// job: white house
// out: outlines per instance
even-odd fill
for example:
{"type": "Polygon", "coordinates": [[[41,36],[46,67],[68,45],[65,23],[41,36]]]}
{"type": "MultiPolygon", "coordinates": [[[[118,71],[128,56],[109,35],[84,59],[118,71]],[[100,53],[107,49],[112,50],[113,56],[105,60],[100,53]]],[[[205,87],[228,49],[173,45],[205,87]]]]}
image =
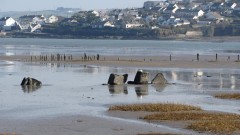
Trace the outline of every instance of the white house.
{"type": "Polygon", "coordinates": [[[143,27],[144,25],[145,24],[135,23],[126,23],[124,26],[124,28],[128,29],[135,28],[143,27]]]}
{"type": "Polygon", "coordinates": [[[163,9],[163,13],[169,14],[174,13],[179,9],[179,6],[176,4],[170,4],[165,8],[163,9]]]}
{"type": "Polygon", "coordinates": [[[16,26],[16,22],[13,18],[9,17],[2,17],[0,20],[0,28],[1,26],[3,30],[8,31],[12,30],[12,27],[16,26]]]}
{"type": "Polygon", "coordinates": [[[9,17],[2,17],[0,20],[0,26],[14,26],[15,22],[16,22],[13,18],[9,17]]]}
{"type": "Polygon", "coordinates": [[[48,18],[48,23],[54,23],[58,22],[59,18],[56,16],[53,15],[48,18]]]}
{"type": "Polygon", "coordinates": [[[94,10],[93,9],[92,14],[94,14],[96,16],[100,16],[100,13],[98,11],[94,10]]]}
{"type": "Polygon", "coordinates": [[[193,10],[196,11],[198,17],[200,17],[204,15],[204,11],[202,10],[193,10]]]}
{"type": "Polygon", "coordinates": [[[104,27],[115,27],[115,25],[109,21],[108,21],[104,23],[104,27]]]}

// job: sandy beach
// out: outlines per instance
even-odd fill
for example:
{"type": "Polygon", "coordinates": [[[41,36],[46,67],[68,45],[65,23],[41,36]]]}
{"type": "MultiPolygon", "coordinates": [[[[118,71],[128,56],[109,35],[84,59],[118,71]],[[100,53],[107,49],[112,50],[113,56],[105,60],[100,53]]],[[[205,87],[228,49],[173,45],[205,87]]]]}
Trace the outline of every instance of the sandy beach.
{"type": "Polygon", "coordinates": [[[49,63],[70,64],[85,65],[106,66],[115,67],[128,67],[147,68],[145,67],[154,68],[211,68],[209,69],[218,68],[239,68],[240,66],[240,61],[238,61],[238,56],[232,56],[228,58],[230,56],[218,56],[217,61],[215,55],[204,55],[200,56],[199,60],[197,60],[197,56],[189,55],[180,55],[182,56],[175,55],[177,56],[172,55],[170,61],[170,56],[150,56],[146,57],[142,56],[101,56],[100,60],[98,61],[93,59],[94,56],[88,56],[93,58],[90,60],[83,60],[83,56],[73,56],[72,60],[58,60],[60,61],[55,60],[53,61],[49,60],[50,56],[47,56],[48,60],[40,60],[39,57],[41,56],[26,56],[20,55],[22,56],[0,56],[0,60],[15,61],[34,63],[46,64],[49,63]]]}
{"type": "Polygon", "coordinates": [[[64,134],[73,135],[80,135],[78,134],[85,135],[114,135],[112,134],[121,135],[136,135],[140,133],[175,133],[184,132],[179,130],[168,127],[154,125],[147,123],[143,122],[139,122],[136,120],[132,120],[127,121],[123,119],[118,118],[100,117],[89,116],[79,115],[69,116],[51,117],[35,119],[20,120],[16,119],[7,119],[1,118],[0,129],[1,133],[14,133],[20,135],[43,135],[41,134],[50,135],[61,135],[59,134],[66,135],[64,134]]]}
{"type": "MultiPolygon", "coordinates": [[[[165,126],[160,125],[156,124],[151,124],[137,119],[141,116],[146,113],[136,113],[106,112],[102,117],[88,116],[83,115],[61,116],[44,117],[35,119],[15,119],[0,117],[0,133],[14,133],[22,135],[33,135],[31,134],[40,135],[45,134],[52,135],[65,134],[74,135],[78,134],[89,135],[97,134],[102,135],[111,135],[115,134],[120,135],[136,135],[140,133],[167,133],[194,134],[201,134],[190,130],[185,130],[183,125],[178,123],[164,124],[165,126]]],[[[81,56],[76,57],[72,60],[60,61],[53,61],[47,60],[43,61],[36,58],[35,60],[29,56],[1,56],[0,60],[5,61],[11,61],[43,65],[49,63],[57,63],[69,65],[73,64],[76,65],[91,65],[100,66],[121,67],[154,68],[208,68],[212,69],[217,68],[240,68],[240,63],[233,60],[227,60],[223,57],[219,58],[218,61],[214,61],[212,56],[202,56],[203,59],[198,61],[194,59],[189,58],[189,56],[179,57],[174,58],[170,61],[167,56],[157,57],[151,57],[145,58],[141,56],[128,57],[112,56],[101,56],[105,57],[98,61],[96,60],[81,60],[81,56]]]]}

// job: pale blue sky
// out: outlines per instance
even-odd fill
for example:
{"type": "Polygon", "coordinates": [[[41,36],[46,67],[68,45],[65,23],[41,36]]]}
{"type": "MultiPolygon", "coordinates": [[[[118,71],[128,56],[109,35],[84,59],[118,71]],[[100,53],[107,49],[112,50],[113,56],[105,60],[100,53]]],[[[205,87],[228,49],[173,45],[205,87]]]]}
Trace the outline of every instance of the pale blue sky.
{"type": "Polygon", "coordinates": [[[29,10],[33,11],[38,10],[55,9],[60,6],[65,7],[80,8],[86,10],[93,9],[97,9],[116,8],[123,8],[138,7],[142,7],[144,2],[148,0],[0,0],[0,11],[29,11],[29,10]]]}

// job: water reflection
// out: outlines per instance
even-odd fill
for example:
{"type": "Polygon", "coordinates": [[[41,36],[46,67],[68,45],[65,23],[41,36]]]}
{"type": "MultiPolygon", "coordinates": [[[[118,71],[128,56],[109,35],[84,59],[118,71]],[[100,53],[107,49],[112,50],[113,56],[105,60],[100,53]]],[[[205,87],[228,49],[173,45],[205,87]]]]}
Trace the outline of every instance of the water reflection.
{"type": "Polygon", "coordinates": [[[144,96],[149,95],[148,86],[149,85],[139,85],[135,86],[135,91],[138,97],[142,98],[142,96],[144,96]]]}
{"type": "Polygon", "coordinates": [[[238,80],[240,79],[240,75],[239,72],[236,71],[226,72],[223,70],[216,71],[206,70],[199,70],[193,71],[195,70],[186,71],[188,70],[183,71],[183,70],[176,71],[172,70],[174,71],[160,71],[165,73],[167,80],[170,80],[170,82],[182,83],[187,84],[192,84],[194,89],[204,90],[205,89],[209,90],[209,89],[213,90],[217,90],[228,89],[235,90],[240,89],[240,84],[238,80]]]}
{"type": "Polygon", "coordinates": [[[164,91],[164,90],[167,85],[165,84],[153,84],[155,85],[151,85],[156,89],[157,92],[161,92],[164,91]]]}
{"type": "Polygon", "coordinates": [[[108,85],[109,90],[110,94],[120,94],[125,93],[123,94],[128,94],[128,90],[126,85],[108,85]]]}
{"type": "Polygon", "coordinates": [[[35,92],[42,87],[40,86],[33,86],[29,85],[25,85],[21,87],[23,88],[22,89],[24,93],[30,93],[35,92]]]}

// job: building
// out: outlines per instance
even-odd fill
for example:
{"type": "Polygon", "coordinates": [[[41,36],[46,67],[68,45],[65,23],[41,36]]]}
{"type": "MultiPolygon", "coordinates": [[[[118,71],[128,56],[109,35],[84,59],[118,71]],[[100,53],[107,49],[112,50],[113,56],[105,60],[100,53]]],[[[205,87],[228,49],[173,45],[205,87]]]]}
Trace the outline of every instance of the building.
{"type": "Polygon", "coordinates": [[[39,27],[40,26],[46,22],[46,18],[42,15],[25,15],[20,17],[19,17],[18,21],[20,25],[21,30],[24,31],[31,32],[29,31],[33,32],[36,31],[36,27],[35,26],[39,27]],[[41,25],[38,25],[39,24],[41,25]]]}
{"type": "Polygon", "coordinates": [[[42,15],[37,15],[31,20],[33,20],[33,24],[41,24],[41,25],[45,23],[46,23],[47,19],[42,15]]]}
{"type": "Polygon", "coordinates": [[[31,32],[39,32],[42,26],[41,24],[32,24],[31,26],[30,24],[31,32]]]}
{"type": "Polygon", "coordinates": [[[186,37],[190,38],[194,38],[195,36],[195,38],[198,37],[202,37],[203,35],[202,31],[187,31],[186,33],[186,37]]]}
{"type": "Polygon", "coordinates": [[[96,16],[100,16],[100,13],[98,11],[94,10],[93,9],[92,14],[94,14],[96,16]]]}
{"type": "Polygon", "coordinates": [[[145,24],[135,23],[125,23],[123,27],[124,28],[129,29],[143,27],[144,25],[145,24]]]}
{"type": "Polygon", "coordinates": [[[19,17],[18,21],[21,27],[22,32],[23,31],[27,31],[30,30],[30,26],[33,22],[33,18],[36,16],[32,15],[25,15],[20,17],[19,17]]]}
{"type": "Polygon", "coordinates": [[[163,13],[167,14],[171,14],[176,12],[179,8],[177,4],[169,4],[164,10],[163,8],[163,13]]]}
{"type": "Polygon", "coordinates": [[[206,18],[209,19],[221,21],[224,20],[224,17],[222,16],[217,12],[209,12],[205,14],[206,18]]]}
{"type": "Polygon", "coordinates": [[[193,16],[200,17],[204,15],[204,12],[201,10],[195,10],[183,9],[179,9],[174,13],[179,16],[184,16],[182,17],[187,16],[191,16],[189,15],[193,16]]]}
{"type": "Polygon", "coordinates": [[[101,29],[107,27],[115,27],[115,26],[112,22],[108,21],[105,21],[101,22],[97,22],[93,24],[92,23],[92,28],[96,28],[94,29],[98,28],[101,29]]]}
{"type": "Polygon", "coordinates": [[[2,17],[0,20],[0,27],[5,31],[10,31],[14,29],[17,25],[16,21],[12,18],[10,17],[2,17]]]}
{"type": "Polygon", "coordinates": [[[167,3],[164,1],[146,1],[145,3],[144,1],[144,5],[143,8],[148,9],[150,9],[156,7],[162,7],[166,5],[167,3]]]}
{"type": "Polygon", "coordinates": [[[58,17],[53,15],[48,18],[48,23],[54,23],[58,22],[58,17]]]}

